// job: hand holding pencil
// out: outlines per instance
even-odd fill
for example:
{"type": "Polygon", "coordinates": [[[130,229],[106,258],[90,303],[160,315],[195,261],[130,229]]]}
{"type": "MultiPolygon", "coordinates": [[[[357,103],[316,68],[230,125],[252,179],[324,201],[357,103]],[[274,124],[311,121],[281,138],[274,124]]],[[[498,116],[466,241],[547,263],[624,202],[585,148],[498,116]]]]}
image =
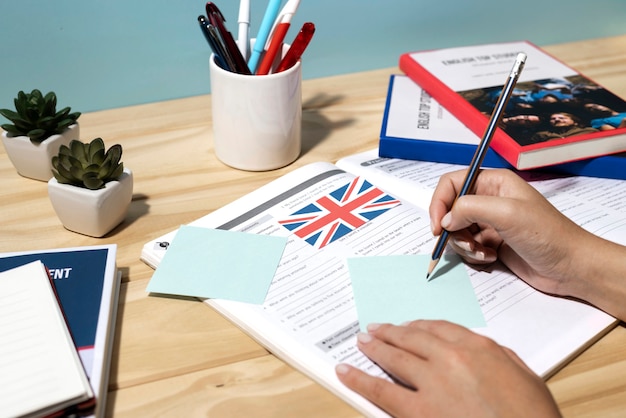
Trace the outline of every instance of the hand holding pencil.
{"type": "MultiPolygon", "coordinates": [[[[504,111],[526,61],[526,54],[520,53],[517,57],[496,104],[482,139],[479,144],[468,169],[467,174],[459,192],[457,198],[465,195],[471,193],[490,143],[501,119],[504,111]]],[[[437,265],[444,251],[449,238],[449,232],[444,229],[439,237],[435,247],[433,251],[426,277],[428,279],[437,265]]]]}

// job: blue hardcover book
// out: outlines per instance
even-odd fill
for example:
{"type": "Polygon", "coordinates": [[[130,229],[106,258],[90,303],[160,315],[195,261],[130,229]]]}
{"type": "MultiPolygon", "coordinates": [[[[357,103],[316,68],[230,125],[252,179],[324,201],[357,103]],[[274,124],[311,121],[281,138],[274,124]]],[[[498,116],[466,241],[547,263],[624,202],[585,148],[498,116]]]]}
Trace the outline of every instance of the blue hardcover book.
{"type": "MultiPolygon", "coordinates": [[[[418,85],[407,76],[401,75],[391,75],[379,141],[379,156],[384,157],[437,162],[464,165],[469,165],[479,142],[480,138],[444,108],[418,85]]],[[[626,180],[626,154],[621,153],[545,167],[540,171],[564,174],[626,180]]],[[[483,163],[483,167],[515,169],[508,162],[490,148],[483,163]]]]}
{"type": "Polygon", "coordinates": [[[96,397],[96,416],[103,416],[108,388],[108,381],[112,342],[114,332],[120,281],[116,266],[116,245],[103,245],[0,254],[0,271],[5,271],[39,259],[49,271],[69,328],[79,353],[82,362],[96,397]]]}

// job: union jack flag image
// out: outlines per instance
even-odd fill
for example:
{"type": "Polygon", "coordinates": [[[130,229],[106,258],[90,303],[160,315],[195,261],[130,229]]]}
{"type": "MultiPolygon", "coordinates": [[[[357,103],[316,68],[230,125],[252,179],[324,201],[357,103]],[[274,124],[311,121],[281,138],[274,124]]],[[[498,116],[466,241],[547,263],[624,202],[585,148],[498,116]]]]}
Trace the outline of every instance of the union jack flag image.
{"type": "Polygon", "coordinates": [[[327,195],[291,214],[289,218],[280,220],[279,223],[316,248],[322,248],[368,222],[399,204],[398,200],[377,188],[362,178],[357,178],[327,195]]]}

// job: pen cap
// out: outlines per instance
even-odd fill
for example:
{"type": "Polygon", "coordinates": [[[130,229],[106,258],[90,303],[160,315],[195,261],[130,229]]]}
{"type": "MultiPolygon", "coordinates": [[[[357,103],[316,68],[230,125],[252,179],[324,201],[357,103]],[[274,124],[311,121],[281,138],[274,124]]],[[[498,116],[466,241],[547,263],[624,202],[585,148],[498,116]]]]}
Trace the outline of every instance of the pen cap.
{"type": "Polygon", "coordinates": [[[212,55],[209,63],[210,73],[214,150],[218,159],[229,166],[239,169],[253,171],[262,171],[275,169],[288,165],[300,155],[301,145],[302,97],[301,90],[301,62],[285,71],[259,76],[237,74],[218,67],[212,55]]]}

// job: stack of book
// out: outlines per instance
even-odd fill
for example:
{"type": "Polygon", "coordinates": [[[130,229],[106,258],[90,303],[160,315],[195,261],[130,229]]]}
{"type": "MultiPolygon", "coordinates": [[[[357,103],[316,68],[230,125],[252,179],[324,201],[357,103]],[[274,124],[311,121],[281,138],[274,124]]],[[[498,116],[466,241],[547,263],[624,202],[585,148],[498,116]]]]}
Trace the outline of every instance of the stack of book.
{"type": "Polygon", "coordinates": [[[120,283],[120,276],[115,263],[117,249],[115,244],[39,251],[0,254],[0,330],[4,343],[0,345],[0,358],[3,365],[0,385],[4,392],[0,400],[0,410],[8,416],[41,416],[65,414],[104,416],[112,345],[120,283]]]}
{"type": "Polygon", "coordinates": [[[525,170],[532,169],[584,176],[626,179],[626,101],[529,42],[512,42],[407,53],[400,56],[399,67],[405,74],[391,76],[380,137],[379,156],[468,165],[486,127],[493,107],[502,88],[502,84],[517,54],[522,51],[528,55],[526,67],[506,108],[501,125],[494,136],[484,166],[525,170]]]}

